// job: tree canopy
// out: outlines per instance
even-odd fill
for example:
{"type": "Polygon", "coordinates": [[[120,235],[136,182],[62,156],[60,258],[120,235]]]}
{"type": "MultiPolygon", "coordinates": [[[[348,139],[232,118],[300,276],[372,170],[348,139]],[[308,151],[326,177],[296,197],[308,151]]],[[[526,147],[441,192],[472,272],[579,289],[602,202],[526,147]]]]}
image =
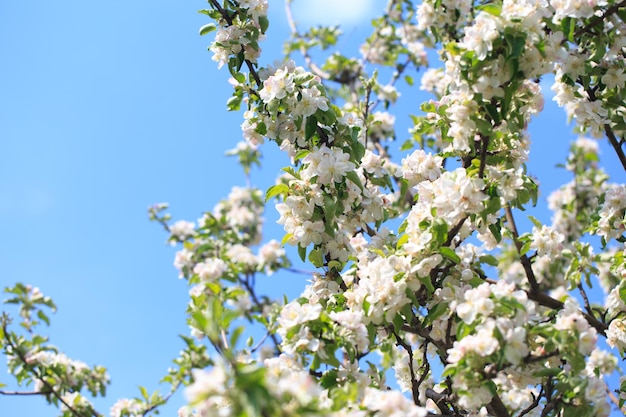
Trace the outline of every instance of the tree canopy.
{"type": "MultiPolygon", "coordinates": [[[[540,0],[508,1],[391,0],[354,57],[337,50],[340,27],[299,28],[286,0],[286,14],[292,31],[282,62],[262,54],[263,41],[270,26],[267,0],[209,0],[200,34],[213,37],[208,48],[217,66],[228,70],[233,91],[226,108],[243,113],[242,140],[231,152],[247,176],[260,163],[263,147],[277,146],[291,161],[267,190],[235,186],[227,197],[195,222],[171,219],[167,204],[156,204],[149,209],[149,218],[162,226],[177,249],[174,264],[189,287],[186,346],[162,380],[172,388],[166,395],[140,388],[140,396],[118,400],[109,412],[112,417],[153,415],[183,385],[189,404],[180,409],[179,416],[529,416],[606,416],[622,412],[626,395],[626,379],[617,379],[626,347],[626,185],[609,176],[599,156],[599,143],[607,142],[624,175],[626,119],[626,1],[540,0]],[[558,145],[570,149],[562,167],[572,178],[547,198],[552,222],[542,222],[524,211],[539,203],[541,173],[528,173],[531,120],[544,109],[544,78],[553,77],[554,100],[563,107],[579,139],[558,145]],[[276,273],[305,274],[311,280],[295,300],[258,291],[257,276],[276,273]],[[402,92],[418,88],[431,93],[431,100],[412,104],[410,131],[396,132],[394,110],[402,92]],[[264,207],[274,206],[285,234],[268,239],[262,235],[264,207]],[[391,147],[395,138],[404,138],[399,146],[391,147]]],[[[0,322],[0,343],[17,384],[32,386],[32,391],[0,390],[1,395],[39,395],[59,407],[62,417],[101,416],[86,396],[104,395],[109,381],[106,369],[69,358],[37,331],[56,304],[33,285],[19,284],[4,289],[18,314],[4,313],[0,322]]]]}

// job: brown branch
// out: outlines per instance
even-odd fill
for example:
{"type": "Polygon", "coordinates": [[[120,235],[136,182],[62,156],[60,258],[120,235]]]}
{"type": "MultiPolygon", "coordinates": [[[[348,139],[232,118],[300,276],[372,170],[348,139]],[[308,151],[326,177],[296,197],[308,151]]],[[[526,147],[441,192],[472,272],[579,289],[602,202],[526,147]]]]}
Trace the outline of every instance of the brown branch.
{"type": "Polygon", "coordinates": [[[447,389],[440,393],[430,388],[428,388],[425,393],[426,397],[432,400],[437,406],[440,410],[443,415],[451,415],[455,414],[448,408],[447,404],[452,403],[454,397],[449,394],[447,389]]]}
{"type": "Polygon", "coordinates": [[[534,409],[538,407],[544,391],[542,385],[539,395],[535,396],[532,392],[530,393],[533,399],[533,402],[526,408],[522,410],[518,416],[518,417],[522,417],[527,414],[534,409]]]}
{"type": "Polygon", "coordinates": [[[368,83],[366,91],[365,101],[364,105],[365,105],[363,117],[364,117],[364,126],[365,130],[364,145],[367,149],[369,131],[368,122],[370,103],[369,103],[372,90],[371,84],[369,83],[368,83]]]}
{"type": "Polygon", "coordinates": [[[615,151],[625,171],[626,169],[626,156],[611,127],[607,124],[605,124],[604,129],[608,139],[615,151]]]}
{"type": "Polygon", "coordinates": [[[481,141],[480,164],[479,171],[479,175],[478,173],[479,178],[484,178],[484,173],[486,166],[486,162],[487,152],[489,144],[490,138],[487,136],[480,135],[481,141]]]}
{"type": "MultiPolygon", "coordinates": [[[[423,365],[419,368],[423,370],[419,379],[416,384],[418,389],[426,379],[427,378],[430,371],[430,364],[428,360],[427,354],[428,346],[428,342],[426,342],[423,346],[422,348],[423,352],[422,361],[423,365]]],[[[420,404],[418,403],[418,405],[422,405],[420,404]]]]}
{"type": "Polygon", "coordinates": [[[426,340],[437,348],[444,362],[445,362],[447,356],[446,352],[449,347],[442,341],[438,341],[430,337],[429,330],[419,327],[415,326],[415,327],[406,324],[401,327],[401,330],[409,333],[418,335],[426,340]]]}
{"type": "Polygon", "coordinates": [[[513,235],[513,241],[517,249],[518,254],[520,257],[520,261],[525,271],[531,289],[531,293],[537,293],[539,290],[539,286],[536,278],[534,274],[530,260],[525,254],[521,255],[522,244],[519,240],[519,235],[513,215],[510,206],[506,206],[504,210],[507,222],[511,231],[513,235]]]}
{"type": "Polygon", "coordinates": [[[487,409],[491,415],[498,417],[509,417],[511,416],[506,407],[500,398],[496,393],[493,397],[491,402],[487,405],[487,409]]]}
{"type": "Polygon", "coordinates": [[[416,405],[420,405],[419,396],[419,386],[417,385],[417,381],[415,377],[415,371],[413,367],[413,351],[410,345],[403,340],[396,332],[392,330],[392,332],[396,339],[396,344],[404,348],[407,352],[409,359],[409,368],[411,380],[412,392],[413,401],[416,405]]]}
{"type": "MultiPolygon", "coordinates": [[[[506,218],[513,236],[513,240],[518,252],[519,257],[526,274],[530,286],[530,290],[526,290],[529,299],[534,301],[545,307],[557,310],[562,310],[564,303],[551,297],[545,293],[541,292],[533,270],[530,260],[526,254],[522,255],[521,252],[522,244],[519,240],[519,236],[511,209],[508,205],[505,209],[506,218]]],[[[581,312],[590,325],[596,329],[601,334],[605,337],[608,325],[587,312],[581,312]]]]}
{"type": "MultiPolygon", "coordinates": [[[[626,169],[626,156],[621,145],[624,144],[618,141],[612,129],[607,123],[603,125],[605,133],[616,153],[625,171],[626,169]]],[[[595,89],[599,86],[597,85],[593,88],[586,88],[585,91],[587,92],[590,101],[597,101],[597,98],[595,94],[595,89]]],[[[584,84],[580,79],[576,81],[583,86],[584,84]]],[[[623,2],[626,4],[626,1],[623,2]]]]}
{"type": "Polygon", "coordinates": [[[589,314],[593,316],[593,311],[590,304],[587,294],[581,282],[579,282],[577,287],[578,287],[580,293],[584,303],[585,308],[589,314]]]}

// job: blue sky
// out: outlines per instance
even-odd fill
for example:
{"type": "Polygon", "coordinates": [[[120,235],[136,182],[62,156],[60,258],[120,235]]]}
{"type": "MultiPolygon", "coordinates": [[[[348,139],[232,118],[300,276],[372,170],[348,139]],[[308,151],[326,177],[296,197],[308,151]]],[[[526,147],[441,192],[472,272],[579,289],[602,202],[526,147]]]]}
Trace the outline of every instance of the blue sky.
{"type": "MultiPolygon", "coordinates": [[[[95,401],[104,415],[117,398],[137,396],[139,383],[153,390],[183,345],[175,335],[188,332],[184,315],[188,291],[172,266],[174,250],[165,244],[166,234],[147,219],[146,208],[156,202],[169,201],[174,218],[194,220],[229,193],[231,185],[244,185],[244,178],[234,159],[222,156],[240,140],[241,113],[228,113],[224,106],[231,93],[226,68],[219,72],[206,49],[212,38],[198,36],[198,29],[208,18],[195,12],[207,3],[148,0],[93,2],[70,0],[60,2],[7,0],[0,3],[0,156],[0,186],[3,239],[0,254],[0,287],[19,281],[33,284],[55,300],[59,308],[48,331],[52,342],[72,358],[106,366],[113,380],[106,399],[95,401]]],[[[564,159],[572,136],[564,125],[565,115],[553,105],[532,127],[534,156],[539,158],[529,166],[549,190],[569,179],[564,173],[540,173],[564,159]]],[[[367,33],[366,19],[374,15],[374,0],[328,1],[303,1],[295,3],[294,12],[304,25],[319,21],[347,23],[344,53],[367,33]]],[[[57,415],[40,397],[0,397],[0,414],[15,417],[57,415]]],[[[267,42],[263,45],[265,64],[279,58],[288,30],[280,1],[271,1],[271,24],[267,42]]],[[[264,189],[273,183],[276,172],[287,163],[270,144],[264,148],[264,172],[253,171],[252,184],[264,189]]],[[[262,282],[278,296],[284,292],[296,296],[305,285],[305,277],[278,275],[262,282]]],[[[403,94],[401,108],[416,112],[422,96],[413,91],[403,94]]],[[[280,238],[282,232],[270,207],[267,236],[280,238]]],[[[399,138],[403,140],[409,117],[398,111],[399,138]]],[[[177,396],[161,414],[173,416],[183,400],[177,396]]],[[[619,172],[613,155],[606,149],[603,160],[619,172]]],[[[0,382],[13,382],[0,362],[0,382]]],[[[537,215],[548,221],[550,213],[542,212],[537,215]]]]}

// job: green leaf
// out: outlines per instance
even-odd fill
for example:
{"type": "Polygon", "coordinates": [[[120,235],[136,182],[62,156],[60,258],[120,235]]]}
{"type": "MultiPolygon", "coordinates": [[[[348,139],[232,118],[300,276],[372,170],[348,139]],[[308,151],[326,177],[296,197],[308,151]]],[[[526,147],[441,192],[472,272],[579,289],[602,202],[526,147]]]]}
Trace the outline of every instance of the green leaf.
{"type": "Polygon", "coordinates": [[[529,219],[533,224],[533,225],[539,229],[541,229],[543,225],[542,224],[540,221],[533,216],[529,215],[528,217],[529,219]]]}
{"type": "Polygon", "coordinates": [[[201,27],[199,31],[200,36],[203,36],[217,29],[216,25],[213,23],[208,23],[201,27]]]}
{"type": "Polygon", "coordinates": [[[236,346],[240,337],[244,331],[245,329],[243,326],[239,326],[234,329],[232,334],[230,338],[230,347],[234,349],[236,346]]]}
{"type": "Polygon", "coordinates": [[[408,238],[409,238],[407,234],[403,234],[398,240],[396,244],[396,248],[397,250],[401,248],[407,241],[408,243],[408,238]]]}
{"type": "Polygon", "coordinates": [[[352,157],[353,157],[355,161],[360,162],[365,154],[365,146],[357,139],[353,138],[352,145],[351,143],[352,157]]]}
{"type": "Polygon", "coordinates": [[[294,155],[294,160],[300,160],[304,158],[309,154],[310,154],[310,150],[304,149],[296,153],[295,157],[294,155]]]}
{"type": "Polygon", "coordinates": [[[149,399],[149,395],[147,389],[145,387],[141,386],[139,386],[139,389],[141,393],[143,399],[147,400],[149,399]]]}
{"type": "Polygon", "coordinates": [[[317,119],[313,114],[306,119],[305,130],[305,139],[308,140],[312,138],[315,134],[317,130],[317,119]]]}
{"type": "MultiPolygon", "coordinates": [[[[526,40],[525,36],[521,36],[518,34],[517,36],[513,37],[510,43],[511,48],[511,52],[509,56],[511,58],[519,58],[522,54],[523,51],[525,47],[525,40],[526,40]]],[[[513,75],[515,74],[510,74],[513,75]]]]}
{"type": "Polygon", "coordinates": [[[236,111],[240,109],[240,107],[242,100],[242,96],[236,95],[235,95],[234,96],[228,99],[227,102],[227,107],[228,111],[236,111]]]}
{"type": "Polygon", "coordinates": [[[437,218],[432,226],[432,232],[435,239],[439,244],[443,244],[447,240],[448,236],[448,227],[447,223],[443,220],[439,218],[437,218]]]}
{"type": "Polygon", "coordinates": [[[48,319],[47,315],[40,310],[37,313],[38,318],[42,320],[44,322],[49,326],[50,324],[49,317],[48,319]]]}
{"type": "Polygon", "coordinates": [[[364,189],[360,179],[359,180],[358,174],[354,171],[348,171],[350,172],[346,173],[346,178],[347,178],[359,187],[359,188],[362,192],[364,189]]]}
{"type": "Polygon", "coordinates": [[[503,7],[499,4],[493,3],[487,3],[489,4],[485,4],[477,6],[476,9],[477,10],[483,11],[494,16],[500,16],[501,12],[501,7],[503,7]]]}
{"type": "Polygon", "coordinates": [[[568,41],[573,42],[574,42],[575,24],[575,20],[571,18],[565,18],[561,23],[561,25],[562,31],[568,41]]]}
{"type": "Polygon", "coordinates": [[[440,254],[446,258],[457,264],[461,261],[460,257],[456,254],[454,250],[448,247],[441,247],[439,250],[440,254]]]}
{"type": "Polygon", "coordinates": [[[278,195],[287,195],[289,191],[289,187],[286,184],[282,183],[270,187],[267,189],[265,197],[265,202],[278,195]]]}
{"type": "Polygon", "coordinates": [[[519,252],[520,256],[522,256],[526,254],[530,249],[530,247],[532,243],[531,241],[526,241],[522,246],[522,247],[519,252]]]}
{"type": "Polygon", "coordinates": [[[340,262],[336,260],[331,260],[333,261],[328,262],[328,268],[330,269],[334,269],[338,271],[341,271],[343,268],[343,263],[340,262]]]}
{"type": "Polygon", "coordinates": [[[325,194],[324,199],[324,205],[322,209],[324,213],[325,222],[331,225],[335,224],[334,223],[335,209],[335,203],[334,199],[330,196],[325,194]]]}
{"type": "Polygon", "coordinates": [[[434,306],[429,312],[424,321],[424,326],[427,326],[431,324],[438,318],[443,315],[447,310],[448,312],[448,304],[446,303],[441,302],[434,305],[434,306]]]}
{"type": "Polygon", "coordinates": [[[209,16],[215,20],[218,20],[221,16],[219,12],[219,11],[211,9],[202,9],[198,11],[200,13],[209,16]]]}
{"type": "Polygon", "coordinates": [[[269,26],[269,21],[267,17],[265,16],[260,16],[258,20],[261,30],[262,33],[265,33],[267,30],[269,26]]]}
{"type": "Polygon", "coordinates": [[[306,247],[304,247],[299,244],[298,245],[298,252],[300,259],[304,262],[305,262],[306,256],[306,247]]]}
{"type": "Polygon", "coordinates": [[[492,133],[494,129],[491,123],[481,118],[475,118],[474,121],[480,133],[486,136],[488,136],[492,133]]]}
{"type": "Polygon", "coordinates": [[[488,255],[484,255],[479,258],[482,263],[485,263],[491,266],[498,266],[499,262],[493,255],[487,254],[488,255]]]}
{"type": "Polygon", "coordinates": [[[281,170],[289,174],[300,181],[301,177],[300,174],[293,169],[293,167],[285,167],[281,169],[281,170]]]}
{"type": "MultiPolygon", "coordinates": [[[[337,374],[338,371],[335,369],[331,369],[328,371],[324,372],[324,373],[321,378],[320,381],[321,386],[325,389],[331,388],[332,387],[338,385],[339,381],[339,377],[338,379],[337,374]]],[[[314,369],[318,369],[316,368],[311,368],[314,369]]]]}
{"type": "Polygon", "coordinates": [[[308,258],[311,263],[316,267],[319,268],[324,266],[324,261],[322,253],[319,249],[315,249],[310,252],[308,258]]]}
{"type": "Polygon", "coordinates": [[[420,277],[420,282],[425,285],[429,292],[429,294],[433,294],[435,291],[435,289],[433,285],[429,276],[425,276],[427,277],[420,277]]]}
{"type": "Polygon", "coordinates": [[[500,243],[502,239],[501,230],[501,225],[498,223],[494,223],[496,224],[491,224],[489,225],[489,229],[492,233],[497,242],[500,243]]]}

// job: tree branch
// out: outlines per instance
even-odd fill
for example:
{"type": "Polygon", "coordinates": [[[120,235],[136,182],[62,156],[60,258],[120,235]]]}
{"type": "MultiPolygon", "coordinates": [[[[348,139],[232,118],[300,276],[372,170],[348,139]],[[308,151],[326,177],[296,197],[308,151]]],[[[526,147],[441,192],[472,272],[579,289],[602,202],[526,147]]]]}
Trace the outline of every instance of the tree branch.
{"type": "Polygon", "coordinates": [[[401,346],[405,349],[407,353],[409,358],[409,362],[408,362],[411,380],[412,392],[413,401],[416,405],[420,405],[419,396],[419,387],[415,378],[415,371],[413,367],[413,351],[410,345],[405,342],[394,330],[393,333],[396,339],[397,345],[401,346]]]}
{"type": "MultiPolygon", "coordinates": [[[[518,252],[519,257],[526,274],[530,286],[530,290],[526,290],[529,299],[534,301],[545,307],[551,308],[557,310],[561,310],[565,304],[540,291],[530,260],[526,254],[521,255],[522,244],[519,240],[519,235],[516,227],[511,208],[508,205],[505,209],[507,222],[513,235],[513,240],[518,252]]],[[[591,314],[581,311],[581,312],[590,325],[596,329],[601,335],[606,336],[607,324],[599,320],[591,314]]]]}
{"type": "MultiPolygon", "coordinates": [[[[32,372],[37,379],[50,391],[46,394],[51,394],[55,397],[76,417],[84,417],[67,402],[42,375],[39,374],[37,367],[33,367],[32,372]]],[[[17,347],[8,336],[9,332],[4,321],[2,327],[4,338],[7,344],[20,360],[23,364],[28,365],[28,363],[22,352],[17,347]]],[[[92,409],[90,414],[97,417],[104,417],[92,409]]]]}
{"type": "Polygon", "coordinates": [[[491,415],[498,417],[509,417],[511,416],[506,407],[500,398],[496,393],[492,399],[489,405],[487,405],[487,409],[491,415]]]}
{"type": "Polygon", "coordinates": [[[621,163],[625,171],[626,169],[626,156],[623,150],[614,133],[608,124],[605,124],[604,127],[605,132],[621,163]]]}
{"type": "Polygon", "coordinates": [[[621,2],[613,4],[613,5],[605,10],[601,15],[597,15],[590,19],[589,23],[586,24],[579,29],[574,33],[574,38],[578,38],[585,33],[589,33],[591,29],[603,22],[604,22],[606,18],[614,14],[621,8],[626,6],[626,1],[622,0],[621,2]]]}

